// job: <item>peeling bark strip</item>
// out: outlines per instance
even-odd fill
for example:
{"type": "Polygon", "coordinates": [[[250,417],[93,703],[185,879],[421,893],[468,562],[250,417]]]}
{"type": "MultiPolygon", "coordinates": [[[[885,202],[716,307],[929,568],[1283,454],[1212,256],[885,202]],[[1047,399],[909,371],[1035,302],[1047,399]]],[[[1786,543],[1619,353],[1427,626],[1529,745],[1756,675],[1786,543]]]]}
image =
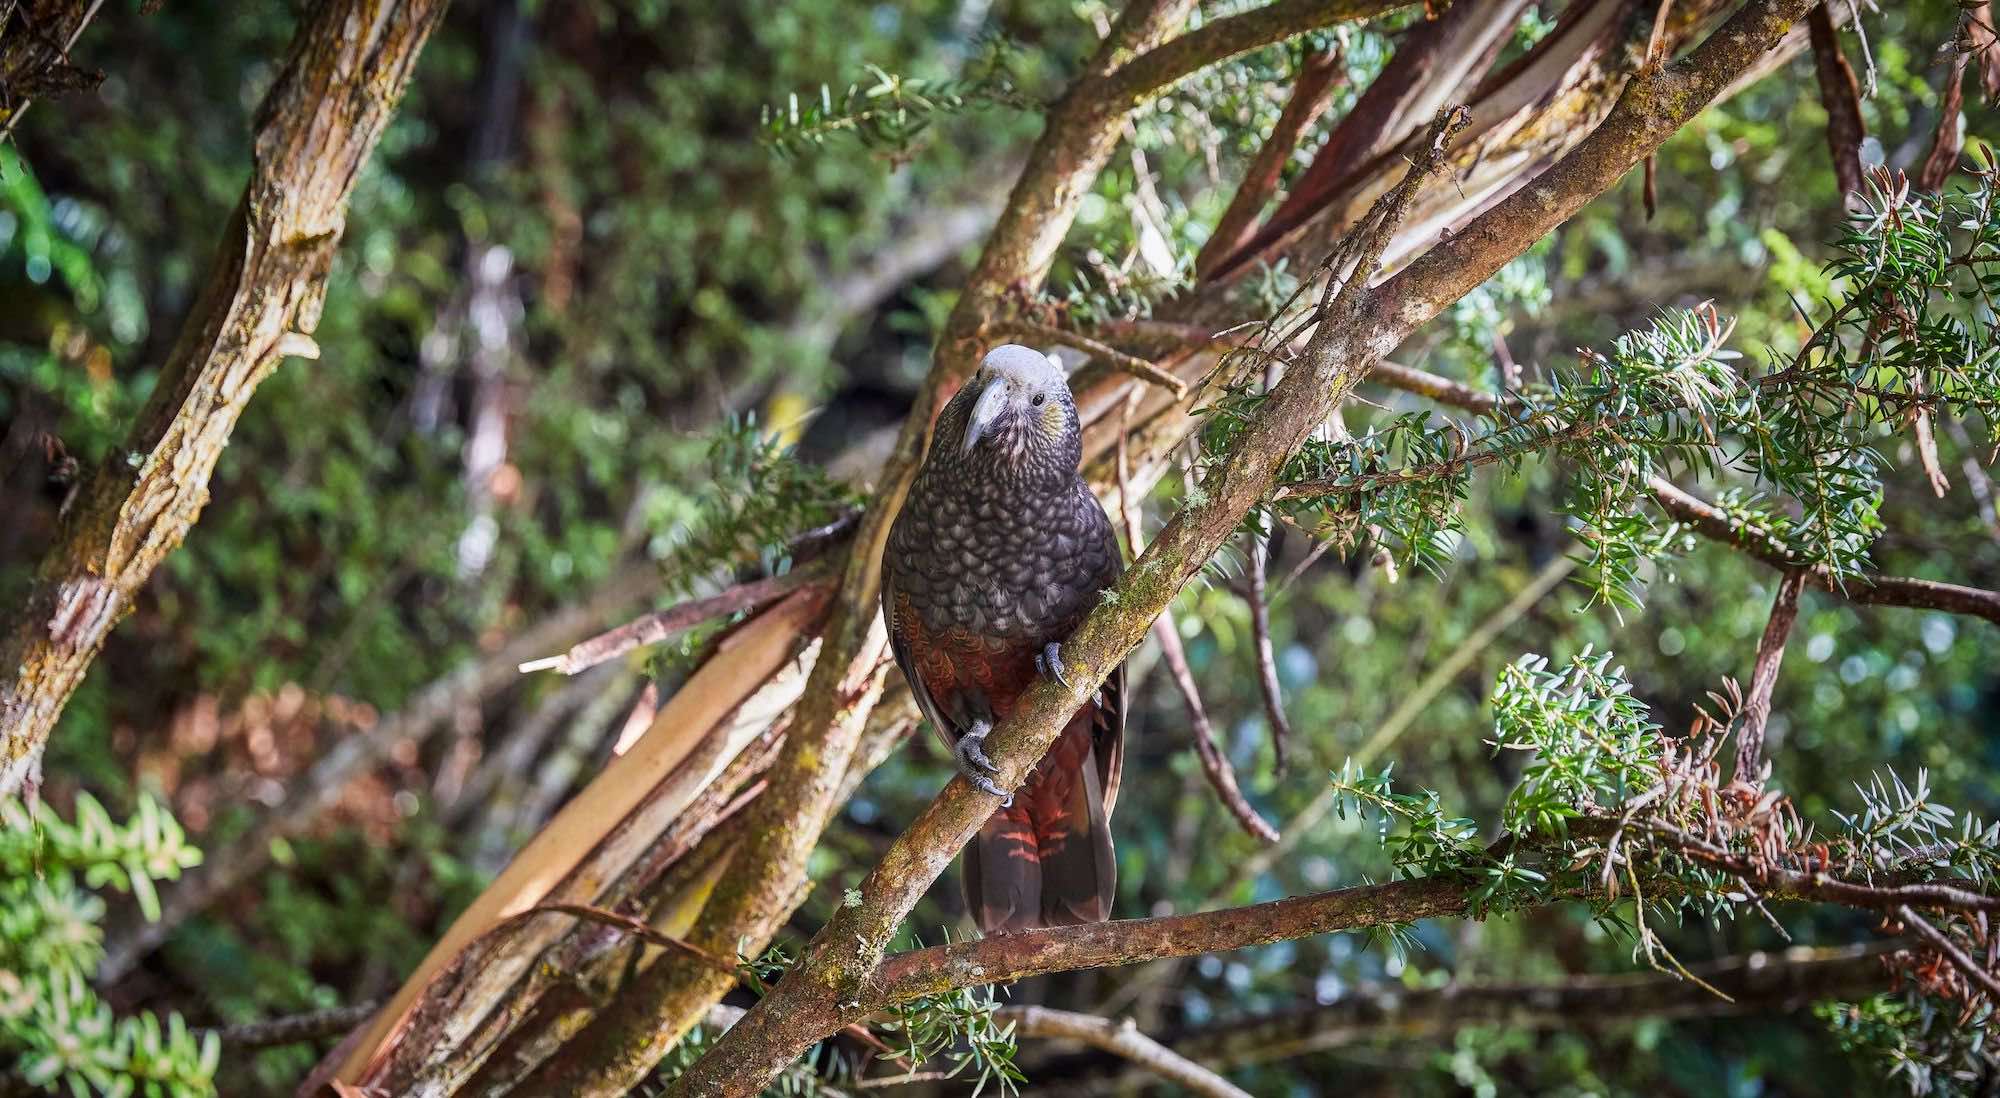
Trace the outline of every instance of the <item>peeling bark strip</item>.
{"type": "Polygon", "coordinates": [[[1963,85],[1969,54],[1959,51],[1953,57],[1940,92],[1941,106],[1932,146],[1914,181],[1918,189],[1929,192],[1939,192],[1957,164],[1964,140],[1960,125],[1963,103],[1963,85]]]}
{"type": "MultiPolygon", "coordinates": [[[[1220,251],[1196,266],[1205,279],[1231,280],[1325,214],[1337,200],[1345,200],[1347,211],[1359,212],[1376,194],[1353,196],[1356,185],[1383,178],[1373,161],[1390,148],[1415,137],[1431,116],[1448,102],[1465,102],[1479,112],[1478,94],[1467,95],[1466,83],[1486,71],[1506,43],[1528,5],[1526,0],[1502,0],[1492,4],[1454,4],[1434,19],[1418,24],[1402,36],[1390,61],[1333,129],[1289,194],[1261,227],[1244,226],[1236,232],[1242,239],[1226,253],[1220,251]]],[[[1591,23],[1579,52],[1591,55],[1598,31],[1610,23],[1591,23]]],[[[1614,0],[1585,0],[1607,15],[1614,0]]],[[[1583,21],[1566,11],[1567,34],[1583,21]]],[[[1351,222],[1344,215],[1331,227],[1335,235],[1351,222]]],[[[1550,43],[1537,53],[1555,56],[1557,43],[1550,43]]],[[[1476,119],[1474,137],[1485,127],[1476,119]]]]}
{"type": "Polygon", "coordinates": [[[252,176],[223,236],[207,282],[162,370],[157,387],[117,456],[90,473],[43,560],[25,604],[6,620],[0,643],[0,794],[32,790],[38,782],[41,756],[51,730],[108,634],[157,565],[181,542],[207,501],[209,476],[254,390],[283,357],[307,350],[318,319],[350,192],[405,89],[422,46],[447,6],[445,0],[324,0],[305,13],[282,71],[256,117],[252,176]]]}
{"type": "Polygon", "coordinates": [[[1305,134],[1326,110],[1335,92],[1346,83],[1342,48],[1337,44],[1303,57],[1290,96],[1274,127],[1244,174],[1241,184],[1197,256],[1194,267],[1199,278],[1209,279],[1220,262],[1242,247],[1256,228],[1256,220],[1279,189],[1283,171],[1305,134]]]}
{"type": "Polygon", "coordinates": [[[1966,22],[1970,47],[1979,58],[1982,88],[1989,105],[2000,98],[2000,29],[1996,29],[1990,0],[1982,0],[1966,8],[1966,22]]]}

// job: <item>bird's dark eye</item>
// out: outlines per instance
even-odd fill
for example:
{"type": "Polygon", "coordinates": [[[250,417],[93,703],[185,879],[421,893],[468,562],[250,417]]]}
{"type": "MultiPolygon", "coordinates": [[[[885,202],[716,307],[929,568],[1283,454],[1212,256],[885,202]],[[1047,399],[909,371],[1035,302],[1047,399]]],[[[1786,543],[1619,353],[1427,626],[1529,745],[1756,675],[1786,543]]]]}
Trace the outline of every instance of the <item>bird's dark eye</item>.
{"type": "Polygon", "coordinates": [[[1038,394],[1032,398],[1032,404],[1037,407],[1042,406],[1046,398],[1044,395],[1038,394]]]}

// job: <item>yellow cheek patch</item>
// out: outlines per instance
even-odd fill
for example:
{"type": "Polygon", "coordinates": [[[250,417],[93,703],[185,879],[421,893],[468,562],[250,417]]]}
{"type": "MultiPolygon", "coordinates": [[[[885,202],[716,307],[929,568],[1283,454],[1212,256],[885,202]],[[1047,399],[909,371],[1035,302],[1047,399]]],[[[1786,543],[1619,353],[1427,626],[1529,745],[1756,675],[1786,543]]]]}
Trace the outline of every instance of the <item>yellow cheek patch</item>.
{"type": "Polygon", "coordinates": [[[1051,437],[1059,437],[1063,430],[1065,419],[1061,405],[1052,400],[1045,403],[1040,412],[1040,426],[1043,433],[1051,437]]]}

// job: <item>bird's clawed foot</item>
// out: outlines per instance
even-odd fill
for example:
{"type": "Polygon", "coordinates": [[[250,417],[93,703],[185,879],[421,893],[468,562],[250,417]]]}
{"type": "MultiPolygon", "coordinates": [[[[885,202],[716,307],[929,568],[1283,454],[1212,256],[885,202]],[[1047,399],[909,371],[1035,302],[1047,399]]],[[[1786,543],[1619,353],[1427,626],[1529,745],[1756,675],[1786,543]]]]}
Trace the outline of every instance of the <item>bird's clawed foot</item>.
{"type": "Polygon", "coordinates": [[[999,769],[983,751],[983,742],[994,726],[984,719],[975,721],[972,728],[957,741],[954,751],[959,772],[974,786],[991,795],[1003,798],[1003,807],[1011,807],[1012,795],[992,779],[999,769]]]}
{"type": "Polygon", "coordinates": [[[1045,646],[1035,659],[1037,673],[1053,679],[1066,688],[1069,686],[1062,661],[1059,642],[1051,642],[1045,646]]]}

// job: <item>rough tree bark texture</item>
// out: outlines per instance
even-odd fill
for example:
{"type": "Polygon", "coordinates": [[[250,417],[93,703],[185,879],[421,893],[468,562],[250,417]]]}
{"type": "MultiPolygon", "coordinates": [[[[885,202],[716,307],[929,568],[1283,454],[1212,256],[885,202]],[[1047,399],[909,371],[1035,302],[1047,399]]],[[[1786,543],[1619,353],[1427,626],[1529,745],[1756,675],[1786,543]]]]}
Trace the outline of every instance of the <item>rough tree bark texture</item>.
{"type": "Polygon", "coordinates": [[[279,78],[257,114],[252,177],[226,229],[206,282],[163,369],[156,388],[118,454],[87,477],[44,557],[24,605],[5,622],[0,645],[0,794],[34,789],[48,735],[108,635],[157,565],[185,538],[207,500],[209,476],[258,383],[286,356],[317,357],[310,336],[319,319],[327,274],[343,230],[348,195],[404,92],[422,46],[446,7],[445,0],[328,0],[307,9],[279,78]]]}

